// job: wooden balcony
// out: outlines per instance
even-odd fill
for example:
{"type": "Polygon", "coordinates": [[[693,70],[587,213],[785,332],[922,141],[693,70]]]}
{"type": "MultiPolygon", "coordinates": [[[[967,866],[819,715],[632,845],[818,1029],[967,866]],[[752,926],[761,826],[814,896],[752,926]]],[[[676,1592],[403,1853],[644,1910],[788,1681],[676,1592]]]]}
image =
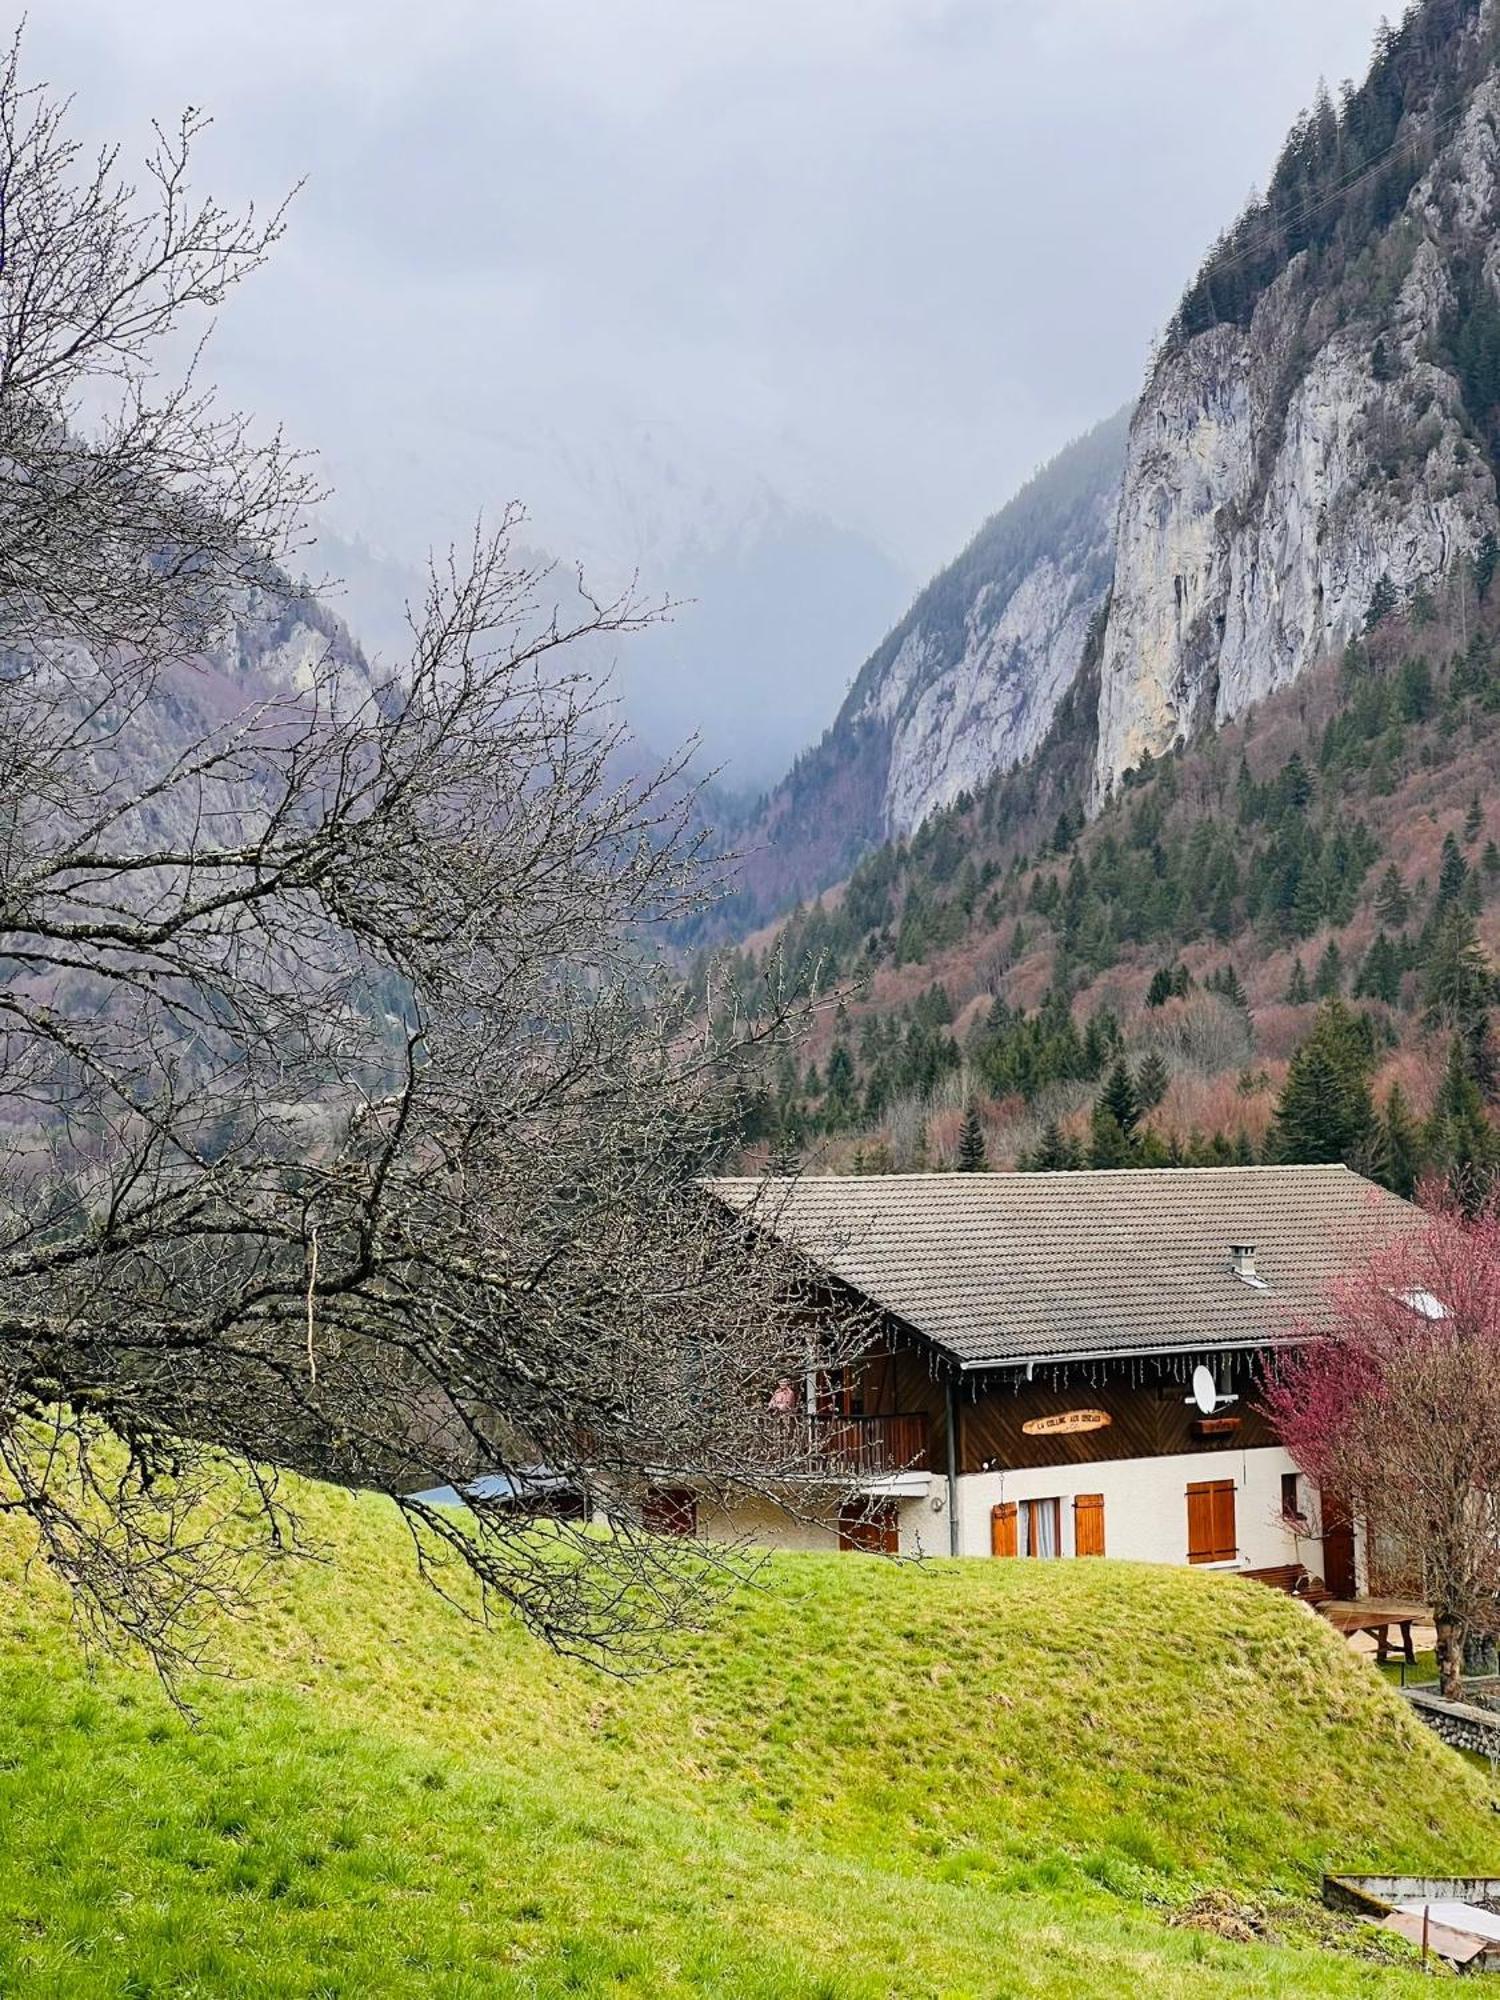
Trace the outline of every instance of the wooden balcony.
{"type": "Polygon", "coordinates": [[[928,1416],[924,1413],[871,1416],[830,1415],[811,1418],[813,1458],[831,1471],[858,1477],[880,1477],[905,1472],[930,1470],[928,1416]]]}

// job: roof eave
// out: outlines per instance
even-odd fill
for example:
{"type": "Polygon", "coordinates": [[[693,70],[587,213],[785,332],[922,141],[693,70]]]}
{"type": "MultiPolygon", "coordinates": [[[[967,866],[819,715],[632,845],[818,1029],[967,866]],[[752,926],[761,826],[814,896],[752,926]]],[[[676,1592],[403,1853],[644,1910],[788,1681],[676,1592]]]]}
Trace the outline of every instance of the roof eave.
{"type": "Polygon", "coordinates": [[[964,1375],[990,1373],[1000,1370],[1048,1367],[1111,1360],[1128,1360],[1230,1350],[1262,1350],[1295,1344],[1300,1335],[1285,1335],[1204,1339],[1187,1343],[1164,1345],[1118,1346],[1085,1350],[1070,1350],[1041,1354],[987,1358],[976,1360],[960,1359],[950,1346],[930,1335],[924,1337],[956,1361],[964,1375]]]}

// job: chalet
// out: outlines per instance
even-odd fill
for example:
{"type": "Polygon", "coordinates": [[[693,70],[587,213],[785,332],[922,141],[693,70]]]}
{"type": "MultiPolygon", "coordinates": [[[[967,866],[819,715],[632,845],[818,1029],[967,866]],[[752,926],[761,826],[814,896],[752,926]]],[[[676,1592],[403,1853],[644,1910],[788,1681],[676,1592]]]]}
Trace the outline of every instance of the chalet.
{"type": "MultiPolygon", "coordinates": [[[[835,1528],[771,1531],[777,1540],[936,1554],[1062,1557],[1096,1555],[1249,1569],[1303,1562],[1340,1597],[1356,1591],[1356,1539],[1333,1505],[1320,1506],[1258,1410],[1257,1381],[1268,1354],[1329,1319],[1329,1284],[1375,1248],[1418,1226],[1418,1211],[1339,1165],[1036,1174],[942,1174],[710,1183],[714,1195],[798,1248],[831,1296],[852,1295],[877,1309],[882,1332],[856,1369],[812,1375],[800,1393],[858,1480],[835,1528]]],[[[689,1520],[679,1501],[679,1532],[759,1524],[689,1520]]]]}

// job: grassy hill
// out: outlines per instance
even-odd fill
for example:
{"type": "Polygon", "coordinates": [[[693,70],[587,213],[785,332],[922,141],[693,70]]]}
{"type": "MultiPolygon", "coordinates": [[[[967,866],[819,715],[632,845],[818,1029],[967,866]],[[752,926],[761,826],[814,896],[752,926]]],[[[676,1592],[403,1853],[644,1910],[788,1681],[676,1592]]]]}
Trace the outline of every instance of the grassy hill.
{"type": "Polygon", "coordinates": [[[111,1665],[91,1679],[69,1638],[62,1603],[8,1551],[1,1575],[8,1639],[0,1659],[0,1990],[9,1995],[451,1995],[826,1996],[1395,1994],[1417,1984],[1363,1934],[1323,1917],[1311,1900],[1324,1863],[1494,1867],[1500,1843],[1483,1782],[1410,1720],[1393,1695],[1306,1611],[1251,1584],[1116,1564],[892,1566],[873,1559],[779,1557],[710,1633],[682,1643],[670,1671],[626,1685],[552,1658],[519,1631],[478,1632],[416,1583],[389,1507],[313,1489],[306,1521],[337,1563],[290,1565],[225,1645],[240,1676],[195,1687],[196,1724],[176,1713],[149,1677],[111,1665]],[[1235,1943],[1171,1921],[1210,1889],[1267,1907],[1273,1941],[1235,1943]]]}

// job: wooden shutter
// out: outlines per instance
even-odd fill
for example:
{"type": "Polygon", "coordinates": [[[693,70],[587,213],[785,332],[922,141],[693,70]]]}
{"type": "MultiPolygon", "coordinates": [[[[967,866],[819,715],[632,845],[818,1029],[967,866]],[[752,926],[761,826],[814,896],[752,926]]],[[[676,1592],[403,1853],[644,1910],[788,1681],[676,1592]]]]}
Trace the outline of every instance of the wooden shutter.
{"type": "Polygon", "coordinates": [[[1017,1553],[1017,1508],[1015,1502],[998,1504],[991,1509],[991,1554],[997,1557],[1015,1557],[1017,1553]]]}
{"type": "Polygon", "coordinates": [[[1235,1487],[1233,1481],[1189,1483],[1186,1490],[1188,1526],[1188,1563],[1207,1563],[1234,1560],[1238,1553],[1235,1508],[1235,1487]]]}
{"type": "Polygon", "coordinates": [[[1103,1494],[1080,1494],[1075,1496],[1073,1504],[1074,1528],[1074,1552],[1077,1557],[1105,1555],[1104,1498],[1103,1494]]]}

